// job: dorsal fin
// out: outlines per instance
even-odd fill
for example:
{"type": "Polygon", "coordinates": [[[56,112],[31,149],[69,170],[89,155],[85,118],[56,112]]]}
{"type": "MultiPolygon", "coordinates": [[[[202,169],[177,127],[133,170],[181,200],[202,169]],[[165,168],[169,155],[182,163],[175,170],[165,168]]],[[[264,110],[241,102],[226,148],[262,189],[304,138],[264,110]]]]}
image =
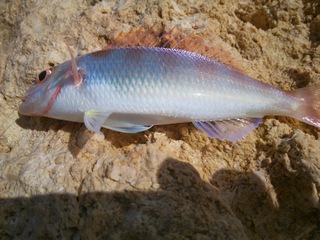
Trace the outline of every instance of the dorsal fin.
{"type": "Polygon", "coordinates": [[[132,29],[127,33],[120,32],[117,37],[107,44],[104,49],[109,49],[129,47],[137,47],[141,46],[148,47],[160,47],[180,49],[196,53],[220,62],[241,72],[244,72],[242,68],[238,62],[234,59],[217,44],[212,45],[207,43],[202,37],[198,35],[193,32],[186,32],[176,27],[174,27],[167,31],[165,31],[163,27],[157,27],[154,25],[146,29],[140,27],[135,30],[132,29]]]}
{"type": "Polygon", "coordinates": [[[148,47],[152,46],[159,47],[156,42],[160,39],[161,35],[162,35],[163,29],[154,30],[155,26],[152,26],[146,30],[142,28],[144,27],[140,27],[136,30],[131,29],[128,33],[126,33],[120,32],[117,37],[110,42],[110,43],[105,46],[105,49],[122,48],[127,47],[140,46],[144,46],[148,47]]]}

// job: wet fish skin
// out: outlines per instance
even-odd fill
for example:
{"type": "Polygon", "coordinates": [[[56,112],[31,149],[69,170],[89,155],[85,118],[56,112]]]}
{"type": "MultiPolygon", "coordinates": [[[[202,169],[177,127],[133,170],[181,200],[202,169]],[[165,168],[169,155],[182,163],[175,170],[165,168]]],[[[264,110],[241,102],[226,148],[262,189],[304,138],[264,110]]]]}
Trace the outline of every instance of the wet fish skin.
{"type": "Polygon", "coordinates": [[[287,92],[263,83],[247,76],[221,63],[195,53],[177,49],[150,47],[127,47],[123,48],[103,50],[75,58],[82,81],[80,86],[75,85],[73,80],[71,60],[57,66],[51,75],[40,84],[34,84],[27,92],[19,109],[20,114],[32,116],[38,115],[69,121],[84,122],[89,129],[99,133],[101,127],[123,132],[140,132],[148,129],[153,125],[193,122],[195,126],[211,137],[235,141],[247,134],[260,123],[263,116],[270,115],[290,116],[320,128],[319,99],[319,87],[311,87],[293,92],[287,92]]]}

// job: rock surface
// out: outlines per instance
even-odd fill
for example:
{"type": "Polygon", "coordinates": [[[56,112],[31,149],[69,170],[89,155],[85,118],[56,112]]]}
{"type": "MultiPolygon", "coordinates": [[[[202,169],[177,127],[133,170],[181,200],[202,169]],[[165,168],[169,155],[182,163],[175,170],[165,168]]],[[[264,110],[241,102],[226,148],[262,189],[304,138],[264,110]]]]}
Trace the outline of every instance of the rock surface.
{"type": "Polygon", "coordinates": [[[319,130],[290,118],[268,116],[256,130],[235,144],[205,137],[190,124],[157,126],[146,132],[132,135],[103,130],[106,138],[88,132],[82,124],[43,118],[31,118],[18,115],[17,108],[24,93],[33,82],[35,74],[53,64],[58,64],[70,59],[63,40],[67,38],[74,51],[79,55],[100,49],[121,31],[126,32],[141,25],[149,26],[159,22],[168,29],[176,25],[183,29],[195,31],[211,42],[217,42],[240,63],[249,75],[279,88],[289,90],[320,83],[320,5],[318,0],[273,1],[269,4],[264,1],[240,0],[201,1],[187,0],[179,1],[133,0],[119,1],[71,0],[29,1],[0,1],[0,233],[1,239],[21,238],[86,239],[247,239],[306,239],[320,239],[320,149],[319,130]]]}

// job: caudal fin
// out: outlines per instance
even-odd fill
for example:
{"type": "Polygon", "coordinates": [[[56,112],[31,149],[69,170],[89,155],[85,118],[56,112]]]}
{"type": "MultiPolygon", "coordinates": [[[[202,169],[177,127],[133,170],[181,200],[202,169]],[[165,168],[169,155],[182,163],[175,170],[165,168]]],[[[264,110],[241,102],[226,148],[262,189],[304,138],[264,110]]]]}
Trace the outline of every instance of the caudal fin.
{"type": "Polygon", "coordinates": [[[301,99],[302,102],[299,108],[294,112],[292,116],[297,119],[304,122],[309,124],[320,128],[320,85],[316,85],[316,86],[307,87],[299,89],[296,90],[292,92],[292,95],[300,99],[301,99]]]}

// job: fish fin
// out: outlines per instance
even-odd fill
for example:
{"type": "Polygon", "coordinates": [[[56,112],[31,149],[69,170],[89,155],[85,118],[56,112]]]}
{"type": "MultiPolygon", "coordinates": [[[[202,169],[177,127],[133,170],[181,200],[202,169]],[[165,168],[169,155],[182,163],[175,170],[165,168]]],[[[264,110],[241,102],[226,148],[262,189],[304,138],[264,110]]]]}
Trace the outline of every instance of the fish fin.
{"type": "Polygon", "coordinates": [[[203,121],[193,122],[194,126],[198,129],[206,133],[209,137],[214,138],[218,138],[222,140],[226,139],[232,142],[236,142],[239,139],[245,136],[255,128],[258,126],[262,119],[260,118],[236,118],[238,119],[233,119],[213,121],[203,121]]]}
{"type": "Polygon", "coordinates": [[[135,30],[132,29],[127,33],[120,32],[113,40],[104,47],[104,49],[110,49],[130,47],[158,47],[167,48],[180,49],[196,53],[227,65],[240,72],[245,73],[242,67],[240,62],[235,60],[230,54],[223,50],[223,48],[217,43],[211,44],[205,41],[205,39],[201,36],[192,31],[185,30],[179,29],[175,26],[168,30],[165,30],[163,26],[159,27],[159,26],[154,25],[146,29],[141,26],[135,30]]]}
{"type": "Polygon", "coordinates": [[[102,127],[108,128],[108,129],[124,133],[136,133],[145,131],[151,128],[152,126],[135,125],[131,125],[133,126],[120,127],[104,126],[102,127]]]}
{"type": "Polygon", "coordinates": [[[157,30],[155,30],[155,24],[147,29],[143,29],[142,25],[137,29],[136,30],[132,29],[128,32],[126,33],[121,32],[109,43],[104,47],[104,49],[108,49],[121,48],[139,46],[144,46],[148,47],[153,46],[158,46],[155,44],[162,34],[163,30],[163,26],[157,30]]]}
{"type": "Polygon", "coordinates": [[[111,114],[110,112],[103,112],[92,110],[88,111],[86,111],[84,115],[84,123],[87,128],[91,131],[102,134],[102,133],[100,130],[103,125],[111,114]]]}
{"type": "Polygon", "coordinates": [[[74,81],[74,83],[78,88],[81,84],[83,79],[82,80],[82,75],[78,69],[77,63],[75,58],[69,45],[66,40],[64,41],[66,45],[70,55],[71,59],[71,68],[74,81]]]}
{"type": "MultiPolygon", "coordinates": [[[[144,119],[144,115],[142,114],[129,114],[113,113],[102,126],[103,127],[116,131],[126,133],[135,133],[145,131],[151,128],[153,125],[148,126],[149,124],[142,125],[140,120],[144,119]]],[[[152,118],[150,122],[153,122],[152,118]]]]}
{"type": "Polygon", "coordinates": [[[240,62],[233,58],[230,54],[223,50],[221,46],[217,43],[211,44],[207,43],[205,39],[199,35],[193,32],[188,31],[176,30],[176,27],[173,28],[166,32],[162,32],[161,43],[160,47],[172,48],[176,49],[180,49],[196,53],[222,63],[240,72],[245,73],[242,66],[240,62]]]}
{"type": "Polygon", "coordinates": [[[297,98],[301,99],[301,105],[290,115],[293,117],[299,120],[314,126],[320,128],[320,85],[316,85],[314,86],[310,86],[298,89],[294,91],[289,93],[290,94],[297,98]]]}

